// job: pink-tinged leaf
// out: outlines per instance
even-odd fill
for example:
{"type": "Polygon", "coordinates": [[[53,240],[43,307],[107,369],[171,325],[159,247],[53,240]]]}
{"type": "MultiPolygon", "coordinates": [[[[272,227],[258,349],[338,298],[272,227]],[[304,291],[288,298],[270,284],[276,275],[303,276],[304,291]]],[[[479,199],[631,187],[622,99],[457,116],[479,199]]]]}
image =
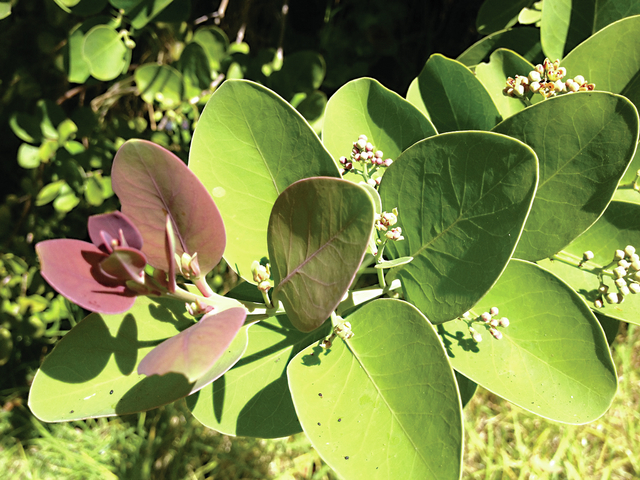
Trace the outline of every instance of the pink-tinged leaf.
{"type": "Polygon", "coordinates": [[[160,344],[144,357],[138,367],[138,373],[146,375],[163,375],[170,372],[182,374],[191,382],[195,382],[210,370],[215,363],[224,353],[243,325],[246,317],[246,309],[239,307],[235,307],[216,313],[205,314],[199,322],[160,344]]]}
{"type": "Polygon", "coordinates": [[[131,280],[137,283],[144,283],[144,279],[142,274],[146,263],[146,258],[140,251],[132,248],[122,247],[117,247],[109,256],[100,262],[99,266],[102,273],[109,277],[123,281],[131,280]]]}
{"type": "Polygon", "coordinates": [[[175,251],[176,249],[175,236],[170,216],[167,213],[165,228],[165,254],[169,268],[167,273],[168,277],[168,289],[170,293],[174,293],[177,286],[175,277],[176,271],[176,266],[175,251]]]}
{"type": "Polygon", "coordinates": [[[123,214],[118,211],[110,213],[90,216],[88,220],[88,230],[92,243],[103,251],[109,253],[114,250],[112,240],[118,240],[117,246],[127,246],[141,251],[143,244],[142,236],[133,223],[123,214]],[[124,244],[121,237],[124,237],[124,244]]]}
{"type": "Polygon", "coordinates": [[[168,272],[169,268],[165,252],[165,228],[166,214],[170,216],[176,238],[176,253],[181,256],[184,251],[191,255],[197,252],[203,276],[219,263],[225,248],[226,236],[221,216],[210,194],[201,182],[180,159],[164,148],[147,141],[135,139],[125,142],[115,156],[112,172],[112,187],[122,203],[122,210],[138,227],[144,240],[143,252],[147,257],[149,264],[168,272]]]}
{"type": "Polygon", "coordinates": [[[71,239],[57,239],[40,242],[36,246],[36,252],[40,260],[42,275],[53,288],[73,302],[88,310],[100,313],[111,314],[122,313],[130,309],[135,300],[135,293],[123,285],[122,281],[115,280],[104,275],[101,271],[99,264],[108,257],[97,247],[87,242],[71,239]]]}

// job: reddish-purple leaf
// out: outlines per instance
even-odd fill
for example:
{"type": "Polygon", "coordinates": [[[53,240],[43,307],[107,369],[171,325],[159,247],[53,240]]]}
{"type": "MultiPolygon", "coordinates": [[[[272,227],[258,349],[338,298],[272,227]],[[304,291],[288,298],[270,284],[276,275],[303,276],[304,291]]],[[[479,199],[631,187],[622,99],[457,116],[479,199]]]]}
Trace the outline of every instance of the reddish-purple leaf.
{"type": "Polygon", "coordinates": [[[40,242],[36,246],[36,251],[40,260],[42,275],[53,288],[73,302],[90,311],[108,314],[115,314],[127,311],[133,304],[135,300],[135,293],[124,286],[123,282],[112,279],[103,274],[99,266],[100,262],[106,259],[107,255],[94,245],[83,241],[71,239],[57,239],[40,242]]]}
{"type": "Polygon", "coordinates": [[[199,322],[160,344],[142,359],[138,367],[138,373],[148,375],[163,375],[170,372],[182,374],[191,382],[195,382],[208,371],[223,354],[243,325],[246,317],[246,309],[239,307],[233,307],[217,313],[205,314],[199,322]]]}
{"type": "Polygon", "coordinates": [[[200,181],[179,158],[164,148],[147,141],[135,139],[128,141],[120,148],[115,157],[112,170],[112,187],[122,203],[122,210],[138,227],[144,240],[143,252],[147,257],[149,263],[155,267],[168,271],[169,267],[165,251],[165,227],[166,215],[170,215],[176,237],[176,253],[181,256],[184,251],[191,255],[197,253],[203,276],[218,264],[223,254],[226,240],[223,222],[219,212],[210,194],[200,181]]]}
{"type": "Polygon", "coordinates": [[[111,240],[118,240],[118,246],[127,246],[141,251],[143,244],[142,237],[140,233],[133,223],[121,212],[117,211],[110,213],[90,216],[88,219],[88,230],[92,243],[108,254],[114,249],[111,240]],[[123,236],[126,244],[122,243],[121,235],[123,236]]]}
{"type": "Polygon", "coordinates": [[[132,248],[120,247],[116,247],[116,249],[106,258],[99,263],[100,269],[105,275],[122,281],[131,280],[135,282],[143,284],[144,280],[142,273],[147,262],[145,256],[138,250],[132,248]]]}

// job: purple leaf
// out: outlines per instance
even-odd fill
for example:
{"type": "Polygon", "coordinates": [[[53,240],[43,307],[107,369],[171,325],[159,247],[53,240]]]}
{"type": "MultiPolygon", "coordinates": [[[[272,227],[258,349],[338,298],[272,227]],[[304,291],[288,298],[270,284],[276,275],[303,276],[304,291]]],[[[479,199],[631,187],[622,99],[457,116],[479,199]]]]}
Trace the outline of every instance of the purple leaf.
{"type": "Polygon", "coordinates": [[[144,284],[144,279],[142,273],[147,262],[143,254],[138,250],[132,248],[122,247],[117,247],[108,257],[101,261],[99,265],[102,273],[115,279],[120,279],[124,281],[131,280],[137,283],[144,284]]]}
{"type": "Polygon", "coordinates": [[[239,307],[233,307],[217,313],[205,314],[199,322],[160,344],[142,359],[138,367],[138,373],[146,375],[163,375],[170,372],[182,374],[191,382],[195,382],[211,368],[227,349],[242,326],[246,317],[246,309],[239,307]]]}
{"type": "Polygon", "coordinates": [[[132,222],[121,212],[116,211],[111,213],[90,216],[88,220],[88,230],[92,243],[106,253],[111,253],[113,249],[112,239],[118,240],[118,246],[127,246],[141,251],[143,243],[141,234],[132,222]],[[123,244],[121,236],[124,237],[125,242],[123,244]]]}
{"type": "Polygon", "coordinates": [[[124,285],[123,281],[108,277],[102,273],[99,264],[108,257],[97,247],[87,242],[71,239],[57,239],[40,242],[36,246],[36,251],[40,260],[42,276],[53,288],[73,302],[90,311],[108,314],[115,314],[127,311],[133,304],[135,300],[135,293],[124,285]]]}
{"type": "Polygon", "coordinates": [[[203,276],[218,264],[223,254],[226,240],[224,226],[219,212],[210,194],[200,181],[180,159],[164,148],[147,141],[134,139],[124,143],[115,156],[112,172],[112,187],[122,203],[122,210],[138,227],[144,240],[143,252],[152,266],[169,271],[165,250],[165,228],[166,214],[170,216],[176,238],[176,253],[181,256],[184,251],[191,255],[197,253],[203,276]]]}

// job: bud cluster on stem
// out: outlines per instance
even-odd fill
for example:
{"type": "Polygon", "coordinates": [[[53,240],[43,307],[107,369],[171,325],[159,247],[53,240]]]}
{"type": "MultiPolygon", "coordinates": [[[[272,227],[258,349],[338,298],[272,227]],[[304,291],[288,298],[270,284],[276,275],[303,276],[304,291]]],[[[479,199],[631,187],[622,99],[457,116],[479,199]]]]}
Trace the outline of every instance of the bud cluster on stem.
{"type": "Polygon", "coordinates": [[[476,316],[470,312],[466,312],[459,318],[467,324],[469,332],[476,343],[480,343],[482,340],[482,335],[473,326],[475,323],[483,325],[495,339],[500,340],[503,338],[503,333],[498,328],[504,328],[508,327],[510,323],[508,318],[505,317],[497,318],[499,311],[498,307],[491,307],[490,312],[485,312],[478,316],[476,316]]]}
{"type": "Polygon", "coordinates": [[[366,182],[373,187],[377,187],[380,183],[381,175],[374,179],[372,176],[380,167],[389,167],[393,162],[392,158],[383,159],[384,155],[382,151],[377,149],[373,144],[368,141],[368,137],[364,134],[359,136],[358,140],[354,142],[351,153],[349,158],[344,156],[340,157],[339,162],[343,165],[342,174],[351,171],[361,174],[366,182]],[[362,165],[360,169],[354,170],[354,164],[362,165]]]}
{"type": "MultiPolygon", "coordinates": [[[[606,265],[600,269],[598,276],[600,281],[597,297],[594,302],[595,308],[602,308],[607,304],[618,304],[622,303],[627,295],[640,293],[640,257],[636,252],[635,246],[628,245],[623,249],[619,249],[614,252],[613,259],[606,265]],[[617,291],[611,292],[609,287],[604,280],[605,276],[612,278],[617,291]]],[[[588,251],[583,256],[584,261],[590,260],[594,258],[593,252],[588,251]]],[[[580,262],[579,266],[580,268],[585,262],[580,262]]]]}
{"type": "Polygon", "coordinates": [[[581,74],[563,81],[567,74],[566,69],[559,66],[560,60],[551,62],[547,57],[542,64],[538,64],[527,76],[516,75],[515,78],[509,77],[503,90],[503,95],[518,98],[523,98],[529,92],[542,95],[545,99],[563,93],[570,93],[582,91],[593,91],[595,88],[595,84],[587,82],[581,74]]]}

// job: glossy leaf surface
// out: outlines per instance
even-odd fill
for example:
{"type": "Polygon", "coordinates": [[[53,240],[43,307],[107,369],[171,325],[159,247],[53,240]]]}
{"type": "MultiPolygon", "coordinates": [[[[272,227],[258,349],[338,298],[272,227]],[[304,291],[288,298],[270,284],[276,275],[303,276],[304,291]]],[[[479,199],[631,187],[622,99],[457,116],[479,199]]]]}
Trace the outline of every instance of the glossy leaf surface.
{"type": "Polygon", "coordinates": [[[203,275],[210,271],[220,260],[225,247],[225,231],[220,214],[210,194],[198,179],[179,158],[164,148],[144,140],[129,140],[118,151],[113,163],[112,180],[113,189],[121,201],[123,213],[128,216],[139,229],[144,240],[143,252],[147,255],[148,262],[155,267],[168,271],[169,267],[165,251],[165,230],[166,214],[170,215],[177,240],[176,251],[180,256],[184,251],[191,255],[197,253],[200,267],[203,275]]]}
{"type": "Polygon", "coordinates": [[[475,72],[476,76],[482,83],[489,93],[501,116],[506,118],[524,109],[525,105],[522,99],[506,96],[502,93],[506,85],[507,77],[515,78],[516,75],[527,76],[532,69],[533,71],[533,65],[521,56],[513,51],[504,49],[498,49],[491,54],[489,63],[481,63],[476,66],[475,72]]]}
{"type": "Polygon", "coordinates": [[[112,80],[119,76],[130,61],[130,52],[123,42],[121,37],[113,28],[106,25],[97,25],[87,32],[85,36],[82,51],[84,59],[88,64],[92,76],[102,81],[112,80]]]}
{"type": "Polygon", "coordinates": [[[428,111],[431,119],[439,133],[463,130],[489,130],[502,119],[491,97],[482,84],[469,69],[459,62],[445,57],[439,54],[434,54],[428,60],[418,77],[418,85],[422,100],[428,111]]]}
{"type": "Polygon", "coordinates": [[[369,195],[363,188],[346,180],[329,178],[312,178],[297,182],[289,187],[278,197],[269,220],[268,241],[272,275],[274,280],[273,302],[281,301],[293,325],[302,331],[310,331],[320,326],[336,308],[352,282],[364,256],[373,229],[374,205],[369,195]]]}
{"type": "Polygon", "coordinates": [[[243,307],[236,307],[206,314],[197,323],[162,343],[145,356],[138,366],[138,372],[147,376],[156,375],[164,375],[170,372],[184,375],[190,383],[198,380],[210,370],[218,359],[223,355],[243,325],[247,312],[243,307]]]}
{"type": "Polygon", "coordinates": [[[414,260],[398,272],[407,299],[414,304],[435,324],[454,318],[470,308],[489,290],[507,264],[520,235],[536,190],[537,178],[537,164],[535,155],[529,147],[514,139],[486,132],[455,132],[426,139],[410,148],[388,169],[381,183],[380,192],[385,212],[398,207],[398,223],[406,240],[389,243],[387,248],[392,258],[411,256],[414,260]]]}
{"type": "Polygon", "coordinates": [[[499,48],[505,48],[510,49],[518,53],[533,64],[540,63],[544,60],[540,43],[539,29],[531,27],[521,27],[521,28],[502,30],[483,38],[474,44],[457,57],[457,60],[468,67],[471,67],[489,59],[490,53],[499,48]]]}
{"type": "Polygon", "coordinates": [[[325,351],[311,345],[293,358],[287,370],[293,399],[302,427],[316,449],[327,463],[344,478],[390,479],[401,478],[459,479],[461,471],[462,441],[461,406],[455,379],[442,345],[432,326],[417,309],[400,300],[386,299],[369,303],[348,317],[355,335],[345,342],[337,338],[330,349],[325,351]]]}
{"type": "Polygon", "coordinates": [[[201,423],[224,434],[265,438],[277,438],[299,433],[301,429],[292,401],[286,374],[286,368],[289,360],[301,350],[329,334],[330,328],[329,324],[311,333],[304,333],[293,327],[285,314],[267,319],[249,327],[248,334],[249,338],[246,352],[242,359],[221,378],[187,399],[187,403],[195,416],[201,423]]]}
{"type": "Polygon", "coordinates": [[[583,0],[577,3],[570,0],[544,0],[540,29],[541,44],[545,55],[553,61],[562,58],[577,45],[589,37],[592,33],[596,0],[583,0]]]}
{"type": "Polygon", "coordinates": [[[594,223],[607,206],[633,155],[638,137],[638,116],[634,107],[626,98],[603,92],[586,92],[570,94],[545,100],[509,118],[493,130],[525,142],[536,152],[540,165],[540,184],[525,231],[516,251],[516,257],[533,261],[548,257],[560,250],[594,223]]]}
{"type": "Polygon", "coordinates": [[[267,253],[267,227],[272,206],[280,193],[294,181],[315,176],[340,176],[337,166],[316,135],[301,116],[289,105],[271,91],[255,83],[235,80],[225,82],[212,96],[199,120],[191,146],[189,167],[202,181],[220,209],[229,240],[225,255],[227,262],[247,280],[253,281],[250,268],[253,261],[262,259],[267,253]]]}
{"type": "Polygon", "coordinates": [[[418,141],[436,134],[435,129],[429,120],[415,107],[395,93],[387,89],[374,79],[362,78],[348,83],[339,89],[330,99],[327,105],[322,141],[336,160],[342,156],[349,157],[353,144],[361,134],[366,135],[371,143],[384,152],[384,158],[396,158],[407,148],[418,141]]]}
{"type": "MultiPolygon", "coordinates": [[[[609,206],[602,216],[593,226],[562,250],[580,259],[587,250],[591,251],[596,255],[592,261],[586,263],[584,269],[579,269],[559,261],[542,260],[540,264],[561,278],[574,288],[594,310],[603,315],[630,323],[640,324],[640,298],[636,295],[626,295],[622,304],[608,304],[605,300],[603,308],[594,308],[594,301],[599,297],[598,290],[600,283],[596,276],[597,272],[594,268],[608,265],[614,257],[615,250],[623,249],[628,245],[635,246],[640,249],[640,205],[614,201],[609,206]]],[[[618,292],[612,277],[606,275],[605,280],[610,292],[618,292]]]]}
{"type": "Polygon", "coordinates": [[[501,316],[506,316],[510,321],[508,328],[498,328],[504,334],[501,340],[493,339],[481,324],[475,324],[474,328],[481,333],[483,340],[479,344],[473,340],[465,323],[458,319],[438,327],[453,367],[478,384],[526,410],[556,421],[573,424],[583,424],[597,419],[608,409],[617,389],[617,377],[604,334],[598,322],[582,299],[567,285],[549,272],[533,264],[513,259],[494,287],[473,309],[477,316],[497,305],[501,316]]]}
{"type": "Polygon", "coordinates": [[[65,335],[46,358],[34,379],[29,398],[29,405],[33,413],[43,421],[65,421],[94,417],[120,415],[148,410],[174,401],[192,393],[221,375],[241,357],[246,347],[247,335],[239,334],[220,360],[198,382],[190,383],[184,375],[171,373],[163,376],[147,377],[136,373],[139,362],[162,341],[175,335],[193,324],[193,320],[184,315],[184,303],[180,301],[164,300],[153,300],[148,297],[138,297],[134,306],[126,314],[116,315],[91,314],[65,335]]]}

